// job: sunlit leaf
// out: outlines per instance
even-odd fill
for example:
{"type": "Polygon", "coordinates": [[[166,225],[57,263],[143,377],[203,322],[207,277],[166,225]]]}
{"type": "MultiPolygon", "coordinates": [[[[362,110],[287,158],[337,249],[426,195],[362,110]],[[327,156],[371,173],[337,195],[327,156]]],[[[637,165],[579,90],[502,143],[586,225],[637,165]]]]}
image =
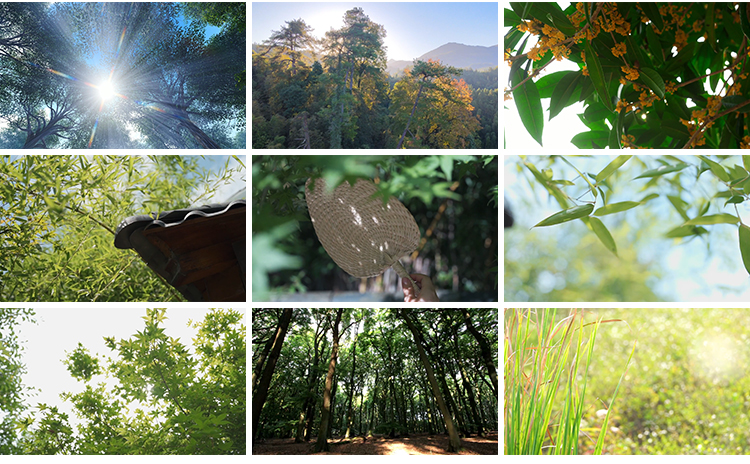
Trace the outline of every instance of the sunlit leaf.
{"type": "Polygon", "coordinates": [[[613,109],[612,102],[608,90],[608,86],[604,76],[604,71],[596,53],[591,46],[587,39],[584,44],[586,63],[589,75],[596,91],[600,98],[600,100],[611,112],[613,109]]]}
{"type": "Polygon", "coordinates": [[[530,135],[542,146],[543,145],[542,138],[544,123],[544,116],[540,97],[533,79],[529,79],[522,85],[515,88],[526,76],[526,73],[520,70],[514,74],[512,81],[512,85],[515,89],[513,92],[513,97],[522,122],[530,135]]]}
{"type": "Polygon", "coordinates": [[[595,217],[581,218],[597,236],[604,246],[614,254],[617,256],[617,249],[616,244],[611,234],[601,220],[595,217]]]}
{"type": "Polygon", "coordinates": [[[598,208],[593,214],[595,216],[602,216],[622,212],[636,207],[642,204],[641,202],[629,201],[623,201],[625,202],[612,203],[608,205],[598,208]]]}
{"type": "Polygon", "coordinates": [[[633,179],[635,179],[656,177],[675,172],[679,171],[689,166],[689,165],[685,163],[681,163],[673,166],[667,165],[663,165],[657,168],[645,171],[638,176],[633,179]]]}
{"type": "Polygon", "coordinates": [[[665,238],[678,238],[704,234],[708,231],[702,227],[691,225],[682,225],[671,230],[665,234],[665,238]]]}
{"type": "Polygon", "coordinates": [[[720,213],[722,214],[709,215],[697,217],[690,220],[685,223],[685,225],[701,225],[724,224],[736,224],[740,222],[738,217],[730,214],[724,213],[720,213]]]}
{"type": "Polygon", "coordinates": [[[607,178],[623,165],[630,159],[632,155],[621,155],[617,157],[596,175],[596,181],[597,183],[601,182],[607,178]]]}
{"type": "Polygon", "coordinates": [[[721,180],[725,182],[729,182],[731,180],[729,175],[723,166],[705,156],[699,155],[699,158],[705,162],[709,167],[712,173],[715,175],[721,180]]]}
{"type": "Polygon", "coordinates": [[[663,80],[656,70],[649,68],[641,68],[639,73],[640,77],[639,80],[652,90],[660,99],[663,99],[665,95],[665,84],[663,80]]]}
{"type": "Polygon", "coordinates": [[[748,273],[750,273],[750,227],[744,224],[741,224],[739,230],[739,242],[741,254],[744,266],[748,273]]]}
{"type": "Polygon", "coordinates": [[[534,227],[539,227],[555,225],[562,223],[589,216],[592,212],[594,208],[594,204],[585,204],[566,209],[553,214],[535,225],[534,227]]]}

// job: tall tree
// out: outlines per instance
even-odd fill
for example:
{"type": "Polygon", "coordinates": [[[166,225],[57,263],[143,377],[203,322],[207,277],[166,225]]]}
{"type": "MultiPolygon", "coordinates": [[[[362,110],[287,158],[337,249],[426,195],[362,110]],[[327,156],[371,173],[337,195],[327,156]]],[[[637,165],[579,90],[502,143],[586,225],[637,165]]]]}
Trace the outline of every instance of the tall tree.
{"type": "Polygon", "coordinates": [[[475,337],[480,347],[482,358],[486,367],[496,394],[498,394],[498,382],[497,373],[495,368],[495,364],[490,347],[489,343],[486,338],[477,330],[472,321],[472,316],[468,309],[463,309],[464,322],[470,333],[475,337]]]}
{"type": "Polygon", "coordinates": [[[331,419],[331,406],[332,398],[333,378],[335,373],[339,347],[339,338],[340,336],[339,327],[344,309],[337,309],[335,319],[331,325],[332,335],[332,347],[330,360],[325,382],[325,387],[324,391],[320,425],[318,431],[318,436],[315,448],[315,452],[329,451],[329,446],[327,435],[331,419]]]}
{"type": "Polygon", "coordinates": [[[275,334],[273,344],[268,358],[263,369],[263,373],[260,378],[253,394],[253,441],[257,435],[259,422],[262,409],[268,395],[268,391],[276,365],[292,316],[293,309],[288,308],[283,310],[275,334]]]}
{"type": "Polygon", "coordinates": [[[267,48],[264,54],[275,50],[275,59],[282,61],[289,61],[291,76],[295,76],[297,69],[297,63],[302,55],[301,51],[312,44],[314,39],[310,34],[313,29],[301,19],[296,19],[291,21],[286,21],[286,26],[282,26],[279,31],[272,31],[271,37],[263,43],[267,48]]]}
{"type": "Polygon", "coordinates": [[[413,336],[416,348],[423,366],[426,372],[433,394],[442,414],[449,437],[448,452],[457,452],[461,447],[461,441],[453,422],[450,412],[444,400],[428,357],[425,352],[423,338],[420,330],[409,315],[407,310],[402,309],[398,310],[401,317],[407,325],[413,336]]]}

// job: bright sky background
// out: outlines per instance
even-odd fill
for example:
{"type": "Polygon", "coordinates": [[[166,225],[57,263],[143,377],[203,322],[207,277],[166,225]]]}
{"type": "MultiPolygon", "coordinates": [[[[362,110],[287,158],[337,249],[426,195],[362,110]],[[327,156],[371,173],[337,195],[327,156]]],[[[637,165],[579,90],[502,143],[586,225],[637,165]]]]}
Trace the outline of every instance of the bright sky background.
{"type": "MultiPolygon", "coordinates": [[[[638,252],[661,261],[665,275],[654,290],[669,301],[700,302],[750,302],[750,278],[743,266],[739,251],[738,239],[736,226],[719,224],[705,227],[709,229],[710,253],[707,249],[706,242],[700,239],[679,243],[671,239],[660,239],[634,245],[617,243],[618,247],[633,246],[638,252]],[[722,292],[720,286],[744,289],[738,293],[722,292]]],[[[546,228],[530,229],[537,223],[560,209],[556,201],[548,199],[548,194],[539,187],[532,192],[526,177],[518,176],[515,165],[518,160],[517,156],[506,156],[504,163],[504,178],[503,182],[504,200],[515,210],[516,222],[514,228],[529,230],[530,234],[572,233],[579,221],[546,228]],[[519,213],[518,209],[525,199],[536,198],[533,212],[519,213]]],[[[679,217],[665,197],[650,201],[648,207],[664,219],[660,228],[665,232],[681,224],[679,217]]],[[[618,182],[617,194],[607,201],[614,202],[639,199],[646,195],[639,192],[647,180],[639,180],[630,182],[618,182]]],[[[574,158],[566,156],[581,172],[599,173],[613,158],[609,155],[599,155],[588,158],[574,158]]],[[[574,181],[579,186],[582,182],[573,170],[560,161],[555,166],[554,178],[574,181]]],[[[703,184],[710,176],[703,174],[695,187],[696,197],[711,195],[711,188],[704,189],[703,184]]],[[[750,206],[738,205],[743,223],[750,223],[750,206]]],[[[713,202],[712,208],[708,214],[727,212],[734,214],[733,210],[723,209],[717,210],[717,202],[713,202]]],[[[565,191],[570,195],[587,190],[583,188],[566,187],[565,191]]],[[[739,159],[723,162],[727,166],[743,163],[739,159]]],[[[605,216],[600,219],[610,228],[612,220],[605,216]]],[[[620,214],[638,214],[639,207],[620,214]]],[[[684,170],[694,177],[695,170],[690,166],[684,170]]],[[[647,159],[646,163],[656,168],[656,163],[647,159]]],[[[609,253],[603,246],[602,253],[609,253]]],[[[572,155],[563,152],[555,154],[572,155]]],[[[631,164],[632,159],[623,168],[631,164]]],[[[541,169],[542,164],[535,164],[541,169]]],[[[597,207],[601,206],[600,199],[597,207]]]]}
{"type": "MultiPolygon", "coordinates": [[[[30,408],[42,403],[59,407],[61,411],[69,414],[71,423],[78,423],[69,402],[64,402],[58,397],[61,392],[79,393],[85,389],[85,384],[74,379],[61,361],[81,343],[88,349],[91,355],[114,356],[114,352],[105,346],[103,337],[114,337],[116,341],[129,338],[145,328],[145,322],[141,317],[146,316],[146,307],[165,307],[157,304],[144,307],[120,306],[95,307],[87,305],[82,309],[80,304],[76,307],[60,304],[53,306],[47,304],[42,308],[35,308],[37,324],[24,323],[19,326],[18,340],[25,340],[22,362],[26,364],[27,372],[23,377],[24,385],[38,388],[37,395],[26,400],[30,408]]],[[[167,335],[178,339],[192,352],[192,339],[198,331],[187,327],[188,320],[201,321],[209,311],[205,308],[201,309],[179,307],[166,310],[167,320],[162,324],[167,335]]],[[[106,379],[104,375],[93,376],[89,383],[93,388],[106,379]]],[[[233,308],[239,311],[244,312],[244,308],[233,308]]]]}
{"type": "Polygon", "coordinates": [[[252,43],[259,43],[269,38],[272,31],[279,31],[285,22],[300,18],[313,28],[312,35],[319,38],[324,36],[326,31],[343,27],[343,18],[346,11],[360,6],[371,20],[384,26],[386,33],[385,41],[388,59],[410,61],[451,41],[468,45],[493,46],[498,44],[498,2],[467,3],[427,2],[422,3],[388,2],[369,3],[285,2],[264,3],[252,2],[252,43]]]}

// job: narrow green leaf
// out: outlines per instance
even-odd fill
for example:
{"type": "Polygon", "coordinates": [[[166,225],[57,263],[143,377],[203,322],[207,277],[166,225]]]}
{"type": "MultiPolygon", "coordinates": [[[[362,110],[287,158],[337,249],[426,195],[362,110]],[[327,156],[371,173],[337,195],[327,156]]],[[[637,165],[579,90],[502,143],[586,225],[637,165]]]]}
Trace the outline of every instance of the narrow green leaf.
{"type": "Polygon", "coordinates": [[[673,166],[665,165],[661,166],[657,168],[646,171],[640,175],[633,179],[656,177],[675,172],[679,171],[689,166],[689,165],[685,163],[681,163],[673,166]]]}
{"type": "MultiPolygon", "coordinates": [[[[721,102],[723,107],[727,109],[730,109],[746,103],[748,100],[747,98],[741,95],[733,95],[722,98],[721,102]]],[[[750,112],[750,105],[745,105],[738,109],[737,112],[742,113],[746,113],[750,112]]]]}
{"type": "Polygon", "coordinates": [[[716,52],[717,50],[716,42],[715,25],[715,3],[707,3],[706,18],[705,23],[707,31],[707,39],[713,51],[716,52]]]}
{"type": "Polygon", "coordinates": [[[699,155],[699,158],[705,162],[709,167],[712,173],[718,177],[721,181],[728,182],[731,180],[729,175],[723,166],[716,162],[703,155],[699,155]]]}
{"type": "Polygon", "coordinates": [[[690,139],[691,134],[687,129],[681,122],[673,120],[663,120],[661,123],[662,132],[667,135],[674,139],[686,141],[690,139]]]}
{"type": "Polygon", "coordinates": [[[639,5],[643,11],[652,23],[656,26],[659,31],[663,32],[664,28],[664,24],[659,8],[656,3],[646,2],[639,2],[639,5]]]}
{"type": "Polygon", "coordinates": [[[682,225],[671,230],[665,234],[665,238],[679,238],[691,236],[696,235],[702,235],[708,232],[706,229],[702,227],[690,225],[682,225]]]}
{"type": "Polygon", "coordinates": [[[636,207],[642,204],[641,202],[631,201],[622,201],[624,202],[613,203],[599,208],[592,214],[595,216],[602,216],[622,212],[636,207]]]}
{"type": "Polygon", "coordinates": [[[571,101],[571,97],[575,91],[581,84],[580,80],[582,73],[578,72],[574,72],[565,75],[556,85],[551,97],[549,109],[550,114],[549,117],[550,120],[560,113],[563,109],[573,103],[575,101],[571,101]]]}
{"type": "Polygon", "coordinates": [[[748,18],[748,12],[747,3],[743,2],[739,2],[739,11],[741,26],[744,35],[748,38],[750,38],[750,21],[748,18]]]}
{"type": "Polygon", "coordinates": [[[655,69],[648,68],[641,68],[639,74],[639,79],[637,79],[648,87],[661,99],[663,99],[665,95],[665,84],[662,78],[655,69]]]}
{"type": "Polygon", "coordinates": [[[596,53],[591,46],[587,39],[584,44],[586,63],[589,75],[596,91],[599,96],[602,103],[611,111],[613,110],[612,102],[608,92],[608,86],[604,76],[603,68],[598,58],[596,53]]]}
{"type": "MultiPolygon", "coordinates": [[[[544,122],[544,116],[540,97],[533,79],[530,79],[513,91],[513,97],[522,122],[529,133],[541,146],[543,145],[542,138],[544,122]]],[[[512,77],[512,86],[514,87],[525,78],[526,74],[520,70],[512,77]]]]}
{"type": "Polygon", "coordinates": [[[742,155],[743,164],[746,170],[750,172],[750,155],[742,155]]]}
{"type": "Polygon", "coordinates": [[[750,273],[750,227],[744,224],[741,224],[739,230],[739,239],[740,249],[744,266],[748,273],[750,273]]]}
{"type": "Polygon", "coordinates": [[[539,227],[555,225],[589,216],[594,208],[594,204],[585,204],[566,209],[553,214],[535,225],[534,227],[539,227]]]}
{"type": "Polygon", "coordinates": [[[661,43],[657,35],[654,31],[653,25],[646,29],[647,40],[649,49],[656,62],[656,65],[662,65],[664,62],[664,53],[662,48],[661,43]]]}
{"type": "Polygon", "coordinates": [[[683,225],[702,225],[725,224],[736,224],[740,222],[740,219],[736,216],[730,214],[724,213],[720,213],[722,214],[709,215],[697,217],[688,221],[683,225]]]}
{"type": "Polygon", "coordinates": [[[571,139],[571,143],[580,149],[600,149],[605,147],[608,141],[609,131],[597,130],[593,131],[590,131],[577,134],[571,139]]]}
{"type": "Polygon", "coordinates": [[[595,217],[588,217],[586,218],[582,218],[589,227],[597,236],[604,246],[614,254],[617,256],[617,251],[616,244],[613,238],[608,230],[601,220],[595,217]]]}
{"type": "Polygon", "coordinates": [[[596,181],[597,183],[601,182],[607,178],[628,161],[633,155],[619,155],[611,162],[601,171],[596,175],[596,181]]]}

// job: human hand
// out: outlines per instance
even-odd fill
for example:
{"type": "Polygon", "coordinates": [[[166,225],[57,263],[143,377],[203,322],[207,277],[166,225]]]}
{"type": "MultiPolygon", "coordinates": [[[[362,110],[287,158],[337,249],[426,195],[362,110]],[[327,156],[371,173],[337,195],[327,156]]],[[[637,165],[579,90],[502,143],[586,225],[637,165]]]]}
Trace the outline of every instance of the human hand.
{"type": "Polygon", "coordinates": [[[404,294],[404,302],[439,302],[434,285],[430,278],[426,275],[420,274],[411,274],[410,276],[415,282],[419,290],[419,294],[417,297],[411,283],[408,279],[402,278],[402,286],[404,294]]]}

